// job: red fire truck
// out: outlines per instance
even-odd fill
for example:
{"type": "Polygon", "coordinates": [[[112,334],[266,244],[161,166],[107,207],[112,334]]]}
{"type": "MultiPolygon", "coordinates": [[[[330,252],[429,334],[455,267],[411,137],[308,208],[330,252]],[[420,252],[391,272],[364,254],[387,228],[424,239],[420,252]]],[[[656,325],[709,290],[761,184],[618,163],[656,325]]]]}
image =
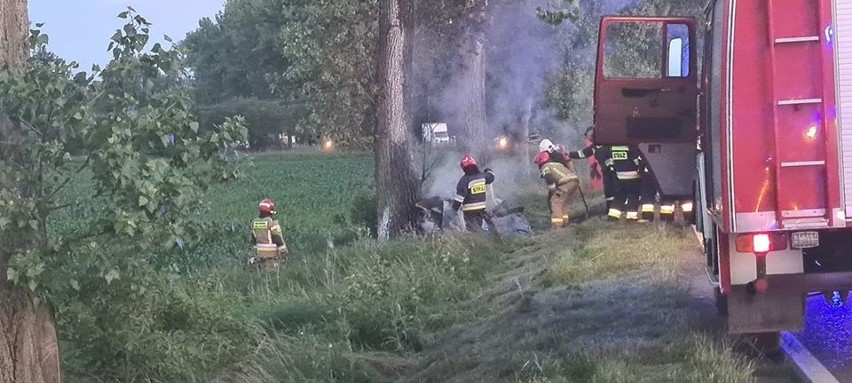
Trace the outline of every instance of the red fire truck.
{"type": "Polygon", "coordinates": [[[730,333],[769,333],[802,328],[807,293],[852,290],[852,0],[714,0],[707,5],[706,23],[698,26],[692,18],[648,17],[605,17],[601,23],[595,91],[595,143],[606,145],[634,145],[643,152],[660,193],[669,197],[693,198],[696,206],[695,227],[703,237],[709,275],[716,290],[717,306],[726,317],[730,333]],[[703,35],[702,54],[698,54],[696,34],[703,35]]]}

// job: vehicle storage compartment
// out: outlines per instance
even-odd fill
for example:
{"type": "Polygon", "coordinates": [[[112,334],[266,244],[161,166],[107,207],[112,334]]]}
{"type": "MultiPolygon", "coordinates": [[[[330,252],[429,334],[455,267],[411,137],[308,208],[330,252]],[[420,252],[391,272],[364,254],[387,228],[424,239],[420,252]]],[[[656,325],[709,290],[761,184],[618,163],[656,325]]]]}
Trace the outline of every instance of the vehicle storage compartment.
{"type": "Polygon", "coordinates": [[[830,29],[826,31],[827,37],[833,37],[835,49],[837,94],[839,135],[841,143],[840,150],[844,192],[844,204],[846,217],[852,217],[852,2],[846,1],[835,1],[835,21],[833,31],[830,29]]]}

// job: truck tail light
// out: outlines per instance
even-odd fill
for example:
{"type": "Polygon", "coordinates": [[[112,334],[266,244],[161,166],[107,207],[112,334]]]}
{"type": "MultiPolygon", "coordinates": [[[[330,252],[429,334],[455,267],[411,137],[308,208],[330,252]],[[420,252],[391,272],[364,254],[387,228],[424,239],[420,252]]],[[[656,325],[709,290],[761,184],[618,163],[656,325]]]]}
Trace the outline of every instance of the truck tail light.
{"type": "Polygon", "coordinates": [[[815,231],[805,231],[801,232],[795,232],[791,234],[791,248],[802,249],[817,247],[819,246],[819,233],[815,231]]]}
{"type": "Polygon", "coordinates": [[[756,234],[752,237],[753,247],[753,251],[756,253],[764,253],[770,251],[771,245],[770,238],[768,234],[756,234]]]}
{"type": "Polygon", "coordinates": [[[736,237],[736,251],[742,253],[766,253],[772,251],[776,251],[785,250],[787,247],[787,239],[785,234],[781,233],[756,233],[754,234],[741,234],[736,237]]]}

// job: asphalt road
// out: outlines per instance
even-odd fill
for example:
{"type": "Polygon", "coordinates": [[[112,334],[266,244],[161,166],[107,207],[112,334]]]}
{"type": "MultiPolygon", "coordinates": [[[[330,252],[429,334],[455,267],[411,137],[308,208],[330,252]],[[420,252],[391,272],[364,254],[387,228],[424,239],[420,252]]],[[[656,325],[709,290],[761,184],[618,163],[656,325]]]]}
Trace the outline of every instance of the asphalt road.
{"type": "Polygon", "coordinates": [[[852,299],[841,304],[840,300],[828,301],[821,295],[809,296],[806,302],[806,314],[804,327],[802,331],[793,335],[842,383],[852,383],[852,299]]]}

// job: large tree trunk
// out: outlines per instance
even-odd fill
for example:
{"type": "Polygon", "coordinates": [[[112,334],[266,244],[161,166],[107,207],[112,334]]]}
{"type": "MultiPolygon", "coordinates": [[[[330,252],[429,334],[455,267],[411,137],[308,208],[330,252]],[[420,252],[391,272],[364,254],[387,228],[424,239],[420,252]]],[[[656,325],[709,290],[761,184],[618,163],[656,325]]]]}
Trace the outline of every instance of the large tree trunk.
{"type": "Polygon", "coordinates": [[[29,23],[27,11],[27,0],[0,0],[0,67],[5,66],[7,64],[14,67],[24,64],[28,56],[28,51],[29,23]]]}
{"type": "MultiPolygon", "coordinates": [[[[48,383],[61,382],[57,340],[51,311],[45,304],[37,305],[30,294],[21,288],[13,286],[7,282],[7,267],[14,250],[6,237],[0,250],[0,383],[48,383]]],[[[8,67],[15,70],[25,65],[29,51],[28,47],[29,25],[26,0],[0,0],[0,68],[8,67]]],[[[0,115],[0,141],[12,140],[17,128],[5,115],[0,115]]]]}
{"type": "Polygon", "coordinates": [[[414,208],[418,193],[417,182],[409,149],[410,133],[406,126],[406,116],[404,84],[406,73],[405,63],[406,39],[403,16],[408,14],[406,0],[380,0],[379,35],[380,42],[378,75],[379,83],[377,121],[375,140],[375,169],[378,216],[378,236],[381,241],[394,237],[406,230],[413,222],[414,208]]]}
{"type": "MultiPolygon", "coordinates": [[[[466,150],[478,157],[485,155],[484,150],[489,139],[486,135],[487,131],[487,121],[485,83],[486,76],[485,65],[484,33],[479,25],[473,25],[465,38],[463,45],[464,84],[462,90],[464,113],[463,121],[464,125],[464,146],[466,150]]],[[[480,24],[477,20],[472,23],[480,24]]]]}
{"type": "Polygon", "coordinates": [[[31,296],[20,289],[0,282],[0,383],[47,383],[60,382],[60,372],[57,340],[52,316],[49,309],[43,305],[35,307],[31,296]]]}

